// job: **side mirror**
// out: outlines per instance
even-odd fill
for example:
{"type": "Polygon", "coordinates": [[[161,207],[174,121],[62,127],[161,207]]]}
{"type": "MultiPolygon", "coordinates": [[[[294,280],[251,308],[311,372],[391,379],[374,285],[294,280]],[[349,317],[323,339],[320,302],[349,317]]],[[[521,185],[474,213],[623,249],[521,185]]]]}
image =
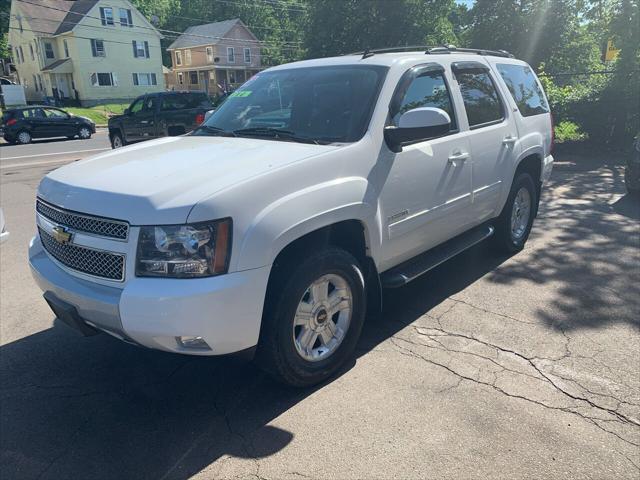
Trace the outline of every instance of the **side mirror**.
{"type": "Polygon", "coordinates": [[[384,132],[385,141],[391,151],[398,153],[402,151],[402,146],[407,143],[416,141],[425,140],[446,134],[450,130],[451,120],[447,112],[441,109],[432,107],[420,107],[408,111],[402,114],[398,120],[398,126],[389,126],[385,127],[384,132]]]}
{"type": "Polygon", "coordinates": [[[131,113],[129,108],[126,108],[123,113],[123,114],[127,116],[131,114],[131,113]]]}

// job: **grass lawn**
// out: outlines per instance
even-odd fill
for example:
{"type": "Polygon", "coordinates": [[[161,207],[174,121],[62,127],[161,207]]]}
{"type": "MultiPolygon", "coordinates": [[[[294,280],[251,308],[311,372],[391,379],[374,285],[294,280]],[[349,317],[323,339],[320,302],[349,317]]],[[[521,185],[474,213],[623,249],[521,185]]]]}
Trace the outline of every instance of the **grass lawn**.
{"type": "Polygon", "coordinates": [[[127,104],[108,104],[87,108],[79,108],[73,107],[65,108],[65,110],[76,115],[86,117],[94,121],[98,125],[106,125],[109,117],[118,114],[122,114],[125,108],[129,106],[128,102],[127,104]]]}

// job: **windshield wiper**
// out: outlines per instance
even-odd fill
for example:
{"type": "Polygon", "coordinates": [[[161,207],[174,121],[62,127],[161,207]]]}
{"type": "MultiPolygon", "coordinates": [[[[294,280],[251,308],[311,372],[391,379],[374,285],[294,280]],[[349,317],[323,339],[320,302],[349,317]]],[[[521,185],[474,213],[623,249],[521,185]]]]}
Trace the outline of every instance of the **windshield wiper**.
{"type": "Polygon", "coordinates": [[[260,136],[294,141],[302,143],[309,143],[319,145],[321,141],[309,137],[299,136],[294,132],[290,130],[268,127],[250,127],[232,131],[237,135],[260,136]]]}
{"type": "Polygon", "coordinates": [[[194,134],[199,131],[204,131],[208,133],[216,135],[223,136],[235,137],[237,135],[232,131],[228,131],[221,128],[204,124],[197,127],[192,133],[194,134]]]}

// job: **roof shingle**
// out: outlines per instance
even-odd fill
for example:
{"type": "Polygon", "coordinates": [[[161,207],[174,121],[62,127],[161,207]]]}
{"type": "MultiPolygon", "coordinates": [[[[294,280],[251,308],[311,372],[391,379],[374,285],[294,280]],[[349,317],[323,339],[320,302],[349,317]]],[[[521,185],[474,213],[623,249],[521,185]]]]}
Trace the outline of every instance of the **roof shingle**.
{"type": "Polygon", "coordinates": [[[202,25],[192,26],[186,29],[184,33],[179,36],[167,49],[174,49],[187,48],[207,44],[217,44],[221,38],[225,36],[240,20],[238,18],[212,23],[202,25]]]}

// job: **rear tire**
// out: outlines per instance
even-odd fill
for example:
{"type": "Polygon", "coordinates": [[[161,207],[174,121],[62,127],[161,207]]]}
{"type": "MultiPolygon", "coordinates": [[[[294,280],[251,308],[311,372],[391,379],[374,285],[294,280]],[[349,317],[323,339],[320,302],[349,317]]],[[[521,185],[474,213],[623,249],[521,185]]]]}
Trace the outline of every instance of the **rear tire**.
{"type": "Polygon", "coordinates": [[[287,264],[273,273],[266,303],[256,361],[258,365],[278,381],[294,387],[306,387],[322,382],[336,372],[353,353],[360,335],[365,316],[366,304],[364,277],[358,261],[346,251],[336,248],[329,248],[310,255],[304,260],[287,264]]]}
{"type": "Polygon", "coordinates": [[[32,139],[32,138],[31,134],[27,131],[26,130],[22,130],[17,134],[16,139],[16,143],[21,144],[27,144],[31,143],[32,139]]]}
{"type": "Polygon", "coordinates": [[[506,203],[496,223],[496,231],[493,237],[495,249],[507,253],[515,253],[523,249],[530,234],[538,203],[537,192],[533,179],[529,173],[521,172],[516,174],[506,203]]]}
{"type": "Polygon", "coordinates": [[[121,133],[119,132],[115,132],[111,134],[111,143],[112,149],[115,149],[120,148],[126,145],[121,133]]]}

